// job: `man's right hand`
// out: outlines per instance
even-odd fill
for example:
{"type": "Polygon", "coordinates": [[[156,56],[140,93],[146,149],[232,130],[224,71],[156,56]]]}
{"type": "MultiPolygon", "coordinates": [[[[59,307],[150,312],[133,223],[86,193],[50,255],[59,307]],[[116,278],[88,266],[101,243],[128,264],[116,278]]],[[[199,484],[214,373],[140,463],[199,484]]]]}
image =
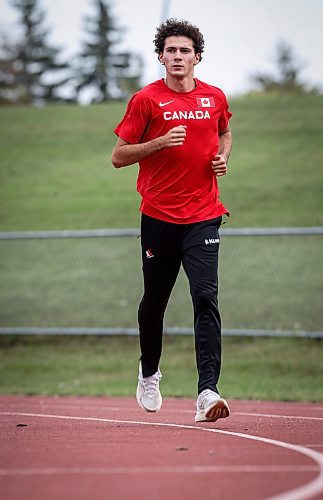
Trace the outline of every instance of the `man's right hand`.
{"type": "Polygon", "coordinates": [[[162,135],[163,145],[165,147],[170,147],[179,146],[183,145],[184,142],[186,137],[186,126],[181,125],[175,127],[171,129],[163,136],[162,135]]]}

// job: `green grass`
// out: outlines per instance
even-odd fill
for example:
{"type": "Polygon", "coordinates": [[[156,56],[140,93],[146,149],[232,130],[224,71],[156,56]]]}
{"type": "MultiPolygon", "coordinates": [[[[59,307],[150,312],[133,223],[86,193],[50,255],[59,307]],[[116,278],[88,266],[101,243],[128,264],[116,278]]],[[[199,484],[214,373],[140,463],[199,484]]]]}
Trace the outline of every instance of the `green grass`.
{"type": "MultiPolygon", "coordinates": [[[[0,108],[0,231],[67,229],[88,229],[110,227],[139,227],[139,200],[136,188],[137,166],[115,170],[109,158],[115,142],[113,130],[125,111],[124,102],[86,107],[64,106],[0,108]]],[[[229,100],[234,115],[231,123],[234,141],[229,174],[220,181],[222,199],[233,215],[226,227],[307,226],[323,226],[322,169],[323,96],[284,97],[255,96],[229,100]]],[[[142,290],[138,241],[109,244],[105,241],[55,241],[47,242],[2,242],[0,264],[0,326],[118,326],[121,318],[124,326],[135,326],[135,310],[142,290]]],[[[294,238],[292,246],[285,238],[235,239],[222,240],[220,267],[220,298],[224,328],[322,329],[321,297],[322,237],[294,238]]],[[[137,338],[64,338],[1,336],[0,341],[0,392],[11,394],[104,394],[129,395],[134,393],[138,355],[137,338]]],[[[227,397],[322,401],[322,343],[314,340],[224,338],[224,361],[220,388],[227,397]]],[[[164,395],[195,396],[196,374],[192,337],[166,337],[162,365],[164,395]]],[[[190,326],[192,321],[186,281],[182,275],[174,291],[167,317],[168,325],[190,326]]]]}
{"type": "MultiPolygon", "coordinates": [[[[0,247],[0,325],[8,327],[23,326],[46,327],[137,327],[137,306],[143,290],[141,272],[140,243],[137,238],[102,238],[96,239],[26,240],[2,241],[0,247]]],[[[241,328],[256,329],[322,331],[322,276],[317,270],[323,268],[322,236],[309,236],[241,238],[237,237],[222,238],[219,273],[220,279],[220,305],[224,328],[241,328]]],[[[193,324],[192,309],[186,275],[181,271],[168,308],[166,322],[168,326],[189,326],[193,324]]]]}
{"type": "Polygon", "coordinates": [[[112,167],[109,157],[115,141],[113,128],[121,116],[123,105],[111,104],[107,106],[80,107],[74,106],[57,106],[38,109],[26,107],[0,109],[0,125],[2,130],[0,154],[1,168],[1,190],[0,229],[5,230],[25,230],[110,227],[128,226],[126,212],[132,212],[131,225],[138,225],[138,198],[135,187],[136,167],[118,172],[112,167]]]}
{"type": "Polygon", "coordinates": [[[232,122],[234,138],[234,147],[230,167],[232,174],[223,179],[223,200],[232,209],[233,225],[244,226],[311,226],[322,225],[323,217],[322,211],[323,203],[321,194],[323,181],[321,169],[323,154],[321,143],[323,128],[323,96],[291,97],[258,96],[250,99],[244,98],[231,102],[235,118],[232,122]]]}
{"type": "MultiPolygon", "coordinates": [[[[95,337],[9,337],[0,337],[0,393],[13,394],[69,395],[114,395],[133,396],[136,388],[139,350],[137,338],[95,337]]],[[[323,372],[322,362],[323,342],[313,340],[233,338],[223,338],[223,367],[220,385],[221,393],[229,398],[245,398],[279,400],[323,401],[323,388],[321,383],[323,372]]],[[[196,374],[193,338],[188,336],[182,337],[171,337],[165,336],[161,367],[163,374],[162,387],[163,395],[192,397],[196,395],[196,374]]]]}
{"type": "MultiPolygon", "coordinates": [[[[0,185],[0,231],[116,227],[137,227],[139,222],[139,196],[135,189],[137,166],[116,170],[112,166],[109,158],[116,139],[112,130],[125,112],[125,102],[85,107],[75,106],[50,106],[43,108],[13,107],[0,109],[0,125],[2,132],[0,140],[0,160],[1,164],[0,185]]],[[[232,213],[230,227],[256,226],[302,226],[323,225],[322,196],[323,177],[321,171],[323,152],[321,145],[323,130],[323,96],[283,97],[261,97],[231,99],[234,145],[230,163],[230,173],[224,178],[220,179],[222,198],[232,213]]]]}

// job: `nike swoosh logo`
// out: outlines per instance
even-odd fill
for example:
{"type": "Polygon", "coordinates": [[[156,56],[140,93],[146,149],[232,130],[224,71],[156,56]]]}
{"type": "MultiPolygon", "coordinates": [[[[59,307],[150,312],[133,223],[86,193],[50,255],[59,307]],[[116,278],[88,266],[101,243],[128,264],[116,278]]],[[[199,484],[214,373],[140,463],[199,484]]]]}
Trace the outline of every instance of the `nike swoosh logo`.
{"type": "Polygon", "coordinates": [[[164,103],[160,102],[159,105],[161,107],[163,107],[173,102],[174,102],[174,100],[170,100],[170,101],[164,103]]]}

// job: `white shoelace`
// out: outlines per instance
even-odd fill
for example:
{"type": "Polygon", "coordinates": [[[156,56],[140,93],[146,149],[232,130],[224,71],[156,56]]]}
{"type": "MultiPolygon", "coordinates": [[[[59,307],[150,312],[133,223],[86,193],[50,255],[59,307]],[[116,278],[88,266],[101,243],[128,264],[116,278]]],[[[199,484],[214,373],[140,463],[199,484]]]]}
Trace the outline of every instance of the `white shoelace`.
{"type": "Polygon", "coordinates": [[[158,385],[162,377],[160,372],[158,371],[157,373],[149,377],[141,378],[141,382],[142,382],[144,386],[145,394],[149,397],[155,397],[155,396],[158,392],[158,385]]]}
{"type": "Polygon", "coordinates": [[[199,395],[198,400],[198,406],[204,408],[209,402],[210,404],[210,398],[212,398],[211,402],[212,401],[217,399],[217,395],[214,391],[207,389],[206,389],[199,395]]]}

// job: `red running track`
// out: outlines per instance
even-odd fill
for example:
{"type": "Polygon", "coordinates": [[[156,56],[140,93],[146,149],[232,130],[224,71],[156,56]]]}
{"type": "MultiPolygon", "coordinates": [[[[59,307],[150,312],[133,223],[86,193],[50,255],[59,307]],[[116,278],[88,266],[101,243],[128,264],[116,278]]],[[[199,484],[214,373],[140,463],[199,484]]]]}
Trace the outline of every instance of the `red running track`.
{"type": "Polygon", "coordinates": [[[146,413],[138,407],[134,398],[45,397],[3,396],[0,400],[1,445],[0,450],[0,497],[4,500],[108,500],[160,500],[231,499],[248,500],[259,499],[292,500],[323,497],[323,404],[238,401],[230,401],[232,416],[214,423],[194,424],[195,400],[165,398],[161,411],[154,414],[146,413]]]}

